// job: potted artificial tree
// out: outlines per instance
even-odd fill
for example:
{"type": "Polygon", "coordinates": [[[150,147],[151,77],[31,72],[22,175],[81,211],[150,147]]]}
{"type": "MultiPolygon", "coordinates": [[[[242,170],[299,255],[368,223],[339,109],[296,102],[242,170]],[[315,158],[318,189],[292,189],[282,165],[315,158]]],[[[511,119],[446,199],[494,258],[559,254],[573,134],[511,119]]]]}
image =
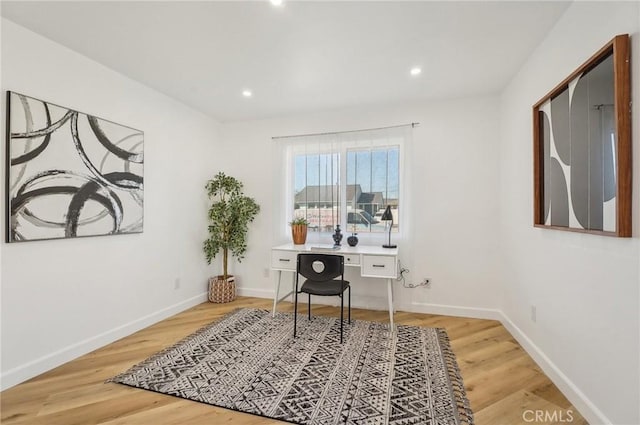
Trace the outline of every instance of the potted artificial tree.
{"type": "Polygon", "coordinates": [[[303,217],[293,219],[290,223],[292,231],[292,237],[294,245],[304,245],[306,241],[309,222],[303,217]]]}
{"type": "Polygon", "coordinates": [[[204,241],[203,248],[208,264],[222,251],[223,273],[209,280],[209,301],[214,302],[232,302],[236,295],[235,278],[228,273],[228,264],[229,254],[233,255],[239,262],[243,259],[247,248],[246,243],[248,224],[253,221],[260,208],[253,198],[248,197],[243,194],[243,184],[235,178],[219,172],[215,177],[207,182],[206,187],[209,198],[212,203],[208,211],[209,227],[208,225],[209,238],[204,241]]]}

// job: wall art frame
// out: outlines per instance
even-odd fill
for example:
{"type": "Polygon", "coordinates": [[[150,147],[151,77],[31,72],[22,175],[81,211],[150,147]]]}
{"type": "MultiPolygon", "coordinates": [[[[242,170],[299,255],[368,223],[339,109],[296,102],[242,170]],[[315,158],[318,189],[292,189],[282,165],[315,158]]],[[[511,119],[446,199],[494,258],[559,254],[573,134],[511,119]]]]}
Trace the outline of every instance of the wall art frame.
{"type": "Polygon", "coordinates": [[[629,35],[623,34],[615,37],[533,106],[534,212],[534,227],[619,237],[632,237],[632,170],[630,56],[629,35]]]}
{"type": "Polygon", "coordinates": [[[143,232],[144,204],[144,132],[91,115],[12,91],[6,91],[6,175],[5,182],[6,204],[6,243],[135,233],[143,232]]]}

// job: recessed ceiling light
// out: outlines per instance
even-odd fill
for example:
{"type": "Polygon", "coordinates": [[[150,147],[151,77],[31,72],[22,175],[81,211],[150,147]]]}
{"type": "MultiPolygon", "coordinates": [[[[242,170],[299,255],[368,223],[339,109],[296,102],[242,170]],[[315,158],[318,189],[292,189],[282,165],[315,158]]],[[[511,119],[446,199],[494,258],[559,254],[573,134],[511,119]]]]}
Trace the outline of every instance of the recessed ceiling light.
{"type": "Polygon", "coordinates": [[[410,74],[413,76],[415,76],[419,75],[422,71],[420,67],[415,67],[410,70],[410,74]]]}
{"type": "Polygon", "coordinates": [[[271,4],[275,6],[281,6],[283,4],[283,0],[270,0],[271,4]]]}
{"type": "Polygon", "coordinates": [[[243,96],[246,97],[250,97],[252,96],[252,92],[249,90],[243,90],[242,93],[243,96]]]}

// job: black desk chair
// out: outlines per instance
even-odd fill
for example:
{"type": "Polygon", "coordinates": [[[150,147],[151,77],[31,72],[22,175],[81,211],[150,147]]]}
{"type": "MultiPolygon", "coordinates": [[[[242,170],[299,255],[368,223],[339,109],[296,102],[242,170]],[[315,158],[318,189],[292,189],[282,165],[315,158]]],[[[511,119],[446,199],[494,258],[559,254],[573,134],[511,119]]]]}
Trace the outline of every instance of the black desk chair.
{"type": "Polygon", "coordinates": [[[311,319],[311,295],[328,296],[339,296],[341,300],[340,335],[340,341],[343,342],[343,319],[344,291],[348,289],[348,322],[350,323],[351,314],[350,305],[350,287],[349,282],[344,280],[344,257],[340,255],[335,255],[307,253],[297,255],[297,265],[295,299],[294,308],[294,339],[296,335],[298,294],[303,292],[308,294],[308,318],[311,319]],[[301,274],[306,279],[299,290],[299,277],[301,274]],[[316,266],[314,269],[314,262],[316,266]]]}

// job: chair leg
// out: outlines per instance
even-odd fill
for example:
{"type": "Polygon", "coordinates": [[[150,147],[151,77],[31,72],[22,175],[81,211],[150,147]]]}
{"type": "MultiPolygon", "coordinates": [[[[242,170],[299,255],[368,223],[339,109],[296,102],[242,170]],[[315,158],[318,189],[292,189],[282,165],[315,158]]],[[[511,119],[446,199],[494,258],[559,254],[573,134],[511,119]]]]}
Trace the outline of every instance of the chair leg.
{"type": "Polygon", "coordinates": [[[297,281],[296,284],[295,296],[294,307],[294,333],[293,337],[295,338],[296,337],[297,317],[298,296],[297,285],[297,281]]]}
{"type": "Polygon", "coordinates": [[[308,320],[311,320],[311,293],[309,293],[308,296],[308,320]]]}
{"type": "Polygon", "coordinates": [[[344,299],[343,294],[340,295],[341,305],[341,309],[340,328],[340,339],[341,345],[343,342],[343,319],[344,313],[343,309],[344,299]]]}
{"type": "Polygon", "coordinates": [[[351,324],[351,294],[350,285],[348,288],[348,323],[351,324]]]}

